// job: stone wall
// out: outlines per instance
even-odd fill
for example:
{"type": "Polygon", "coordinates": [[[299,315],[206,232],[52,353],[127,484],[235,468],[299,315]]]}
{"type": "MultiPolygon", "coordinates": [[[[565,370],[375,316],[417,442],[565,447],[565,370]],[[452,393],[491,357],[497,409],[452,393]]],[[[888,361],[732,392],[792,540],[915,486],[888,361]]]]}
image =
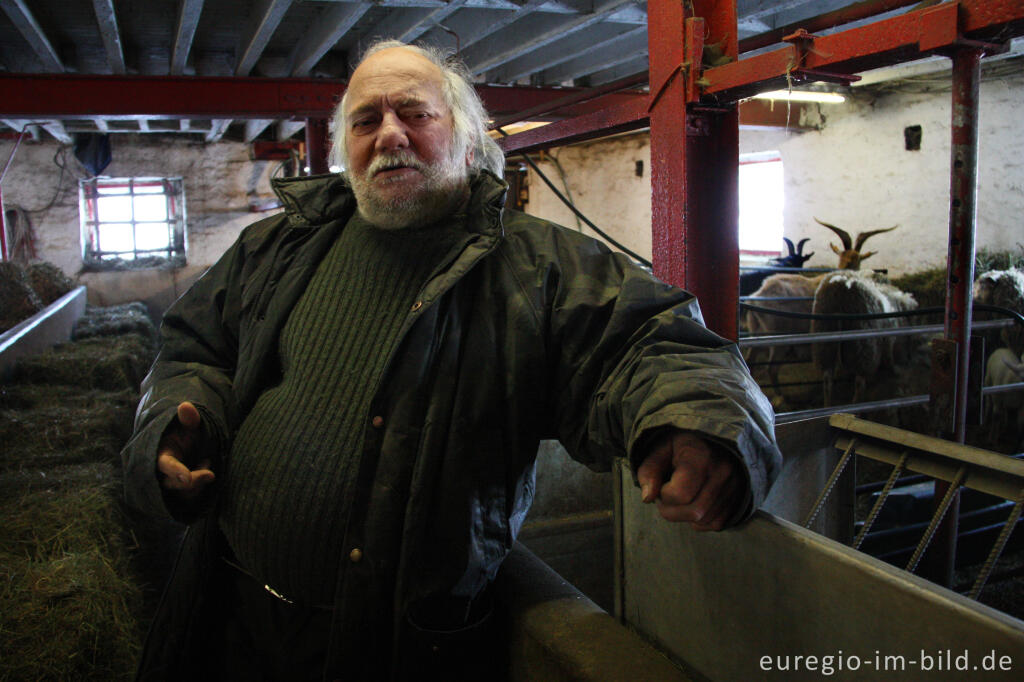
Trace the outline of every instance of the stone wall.
{"type": "MultiPolygon", "coordinates": [[[[178,136],[135,135],[111,135],[112,161],[102,174],[113,177],[163,176],[184,178],[187,221],[188,264],[179,270],[153,269],[125,272],[82,272],[78,180],[90,176],[68,149],[62,151],[56,141],[21,142],[2,185],[5,208],[18,207],[27,210],[35,232],[37,257],[56,263],[69,276],[88,287],[90,304],[110,305],[132,300],[144,300],[155,314],[159,314],[223,253],[244,226],[267,214],[250,212],[250,205],[256,206],[273,198],[269,182],[277,162],[250,161],[248,145],[230,142],[204,143],[178,136]]],[[[0,142],[0,156],[5,159],[10,155],[13,141],[0,142]]]]}

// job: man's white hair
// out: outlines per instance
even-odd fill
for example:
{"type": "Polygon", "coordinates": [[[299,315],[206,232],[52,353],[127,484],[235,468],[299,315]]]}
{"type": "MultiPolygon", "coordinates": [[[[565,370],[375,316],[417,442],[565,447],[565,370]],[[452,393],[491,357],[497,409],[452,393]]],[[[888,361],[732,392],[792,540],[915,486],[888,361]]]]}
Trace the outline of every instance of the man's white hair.
{"type": "MultiPolygon", "coordinates": [[[[474,154],[469,168],[489,170],[498,177],[502,177],[505,163],[503,151],[488,134],[488,116],[481,100],[471,82],[471,75],[465,65],[436,48],[411,45],[395,40],[382,40],[374,43],[363,54],[360,64],[368,57],[385,49],[396,48],[407,49],[426,58],[440,69],[442,76],[442,93],[444,101],[451,112],[453,121],[453,143],[461,157],[472,148],[474,154]]],[[[345,112],[348,95],[347,89],[334,113],[334,126],[330,159],[331,163],[345,168],[349,167],[346,148],[347,129],[345,112]]]]}

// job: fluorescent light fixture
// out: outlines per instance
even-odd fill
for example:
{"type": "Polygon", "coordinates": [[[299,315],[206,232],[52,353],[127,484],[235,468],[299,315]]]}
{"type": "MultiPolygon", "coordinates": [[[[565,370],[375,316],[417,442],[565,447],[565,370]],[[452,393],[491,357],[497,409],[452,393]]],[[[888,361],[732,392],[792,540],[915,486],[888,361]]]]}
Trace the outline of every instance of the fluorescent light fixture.
{"type": "Polygon", "coordinates": [[[804,102],[835,103],[841,103],[845,101],[845,97],[835,93],[811,91],[785,90],[780,90],[761,93],[754,96],[754,99],[785,100],[804,102]]]}

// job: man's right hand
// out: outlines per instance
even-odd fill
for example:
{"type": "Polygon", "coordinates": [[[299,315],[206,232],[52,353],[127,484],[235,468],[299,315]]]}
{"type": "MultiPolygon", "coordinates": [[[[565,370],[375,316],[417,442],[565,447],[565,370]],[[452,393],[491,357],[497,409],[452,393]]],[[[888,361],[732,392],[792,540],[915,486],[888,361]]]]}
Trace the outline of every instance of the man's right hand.
{"type": "Polygon", "coordinates": [[[178,492],[188,498],[196,496],[215,479],[215,474],[210,468],[210,461],[206,459],[196,462],[202,451],[201,442],[203,437],[200,414],[195,406],[189,402],[181,402],[177,409],[177,420],[169,425],[158,445],[157,469],[161,484],[164,489],[178,492]],[[190,469],[186,462],[196,468],[190,469]]]}

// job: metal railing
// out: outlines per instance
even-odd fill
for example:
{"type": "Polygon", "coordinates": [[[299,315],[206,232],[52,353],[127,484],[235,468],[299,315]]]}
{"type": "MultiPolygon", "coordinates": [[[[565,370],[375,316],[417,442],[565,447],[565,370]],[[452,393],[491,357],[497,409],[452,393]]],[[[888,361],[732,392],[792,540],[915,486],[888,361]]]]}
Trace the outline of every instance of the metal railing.
{"type": "Polygon", "coordinates": [[[905,567],[908,572],[914,572],[957,492],[963,487],[1008,501],[1013,506],[966,596],[977,599],[1024,512],[1024,461],[997,453],[860,419],[850,414],[833,414],[828,423],[838,433],[834,446],[843,454],[804,521],[804,527],[809,527],[824,506],[841,475],[856,455],[894,466],[852,544],[853,549],[859,549],[897,483],[905,473],[911,472],[949,483],[948,491],[939,503],[905,567]]]}

